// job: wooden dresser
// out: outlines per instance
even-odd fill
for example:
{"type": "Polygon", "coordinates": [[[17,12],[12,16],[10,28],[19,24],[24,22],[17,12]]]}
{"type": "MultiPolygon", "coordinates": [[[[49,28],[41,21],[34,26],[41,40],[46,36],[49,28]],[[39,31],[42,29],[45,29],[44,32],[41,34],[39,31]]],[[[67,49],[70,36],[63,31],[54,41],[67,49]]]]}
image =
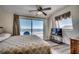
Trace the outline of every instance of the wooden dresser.
{"type": "Polygon", "coordinates": [[[71,50],[71,54],[79,54],[79,38],[71,38],[71,48],[70,46],[71,50]]]}

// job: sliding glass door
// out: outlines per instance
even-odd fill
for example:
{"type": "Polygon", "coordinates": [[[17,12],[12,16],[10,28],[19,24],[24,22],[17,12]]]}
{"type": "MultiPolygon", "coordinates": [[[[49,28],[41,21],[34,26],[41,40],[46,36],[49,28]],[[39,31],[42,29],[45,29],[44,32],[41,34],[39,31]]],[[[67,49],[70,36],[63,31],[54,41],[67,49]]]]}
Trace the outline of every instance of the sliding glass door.
{"type": "Polygon", "coordinates": [[[33,23],[32,27],[33,25],[33,30],[32,34],[35,35],[39,36],[42,40],[43,38],[43,21],[41,20],[32,20],[32,25],[33,23]]]}
{"type": "Polygon", "coordinates": [[[31,20],[25,19],[20,19],[20,35],[24,35],[24,32],[29,32],[30,35],[31,33],[31,20]]]}
{"type": "Polygon", "coordinates": [[[39,19],[31,19],[23,18],[25,19],[20,19],[20,35],[36,35],[40,37],[42,40],[43,38],[43,20],[39,19]]]}

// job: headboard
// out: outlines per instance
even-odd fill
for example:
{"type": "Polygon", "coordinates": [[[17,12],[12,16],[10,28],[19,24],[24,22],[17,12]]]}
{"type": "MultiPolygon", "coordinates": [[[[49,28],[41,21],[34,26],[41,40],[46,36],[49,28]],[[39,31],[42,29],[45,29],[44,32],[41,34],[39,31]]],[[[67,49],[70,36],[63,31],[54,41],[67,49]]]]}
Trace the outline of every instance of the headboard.
{"type": "Polygon", "coordinates": [[[0,28],[4,28],[2,27],[0,27],[0,28]]]}
{"type": "Polygon", "coordinates": [[[3,27],[0,27],[0,34],[3,33],[3,27]]]}

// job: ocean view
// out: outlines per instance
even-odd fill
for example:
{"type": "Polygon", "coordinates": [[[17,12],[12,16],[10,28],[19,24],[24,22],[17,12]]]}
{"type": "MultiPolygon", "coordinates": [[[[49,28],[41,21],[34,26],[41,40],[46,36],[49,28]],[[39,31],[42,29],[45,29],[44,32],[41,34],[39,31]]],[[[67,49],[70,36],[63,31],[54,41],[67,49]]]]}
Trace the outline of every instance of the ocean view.
{"type": "MultiPolygon", "coordinates": [[[[33,29],[32,34],[32,35],[36,35],[40,37],[42,40],[43,38],[43,29],[33,29]]],[[[20,35],[24,35],[24,32],[28,31],[30,34],[31,36],[31,29],[20,29],[20,35]]]]}
{"type": "Polygon", "coordinates": [[[26,31],[30,33],[30,35],[36,35],[40,37],[42,40],[43,38],[43,21],[42,20],[37,18],[37,20],[32,20],[25,18],[27,19],[20,19],[20,35],[24,35],[24,31],[25,33],[26,31]]]}

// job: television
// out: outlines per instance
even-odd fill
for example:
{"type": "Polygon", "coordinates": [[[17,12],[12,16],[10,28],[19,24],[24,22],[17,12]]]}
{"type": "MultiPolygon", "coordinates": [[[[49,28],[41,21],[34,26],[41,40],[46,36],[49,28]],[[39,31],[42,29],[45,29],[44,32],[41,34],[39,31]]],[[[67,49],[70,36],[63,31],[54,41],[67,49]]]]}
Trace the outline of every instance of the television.
{"type": "Polygon", "coordinates": [[[52,28],[51,31],[52,36],[53,35],[57,35],[62,36],[62,29],[60,28],[52,28]]]}

